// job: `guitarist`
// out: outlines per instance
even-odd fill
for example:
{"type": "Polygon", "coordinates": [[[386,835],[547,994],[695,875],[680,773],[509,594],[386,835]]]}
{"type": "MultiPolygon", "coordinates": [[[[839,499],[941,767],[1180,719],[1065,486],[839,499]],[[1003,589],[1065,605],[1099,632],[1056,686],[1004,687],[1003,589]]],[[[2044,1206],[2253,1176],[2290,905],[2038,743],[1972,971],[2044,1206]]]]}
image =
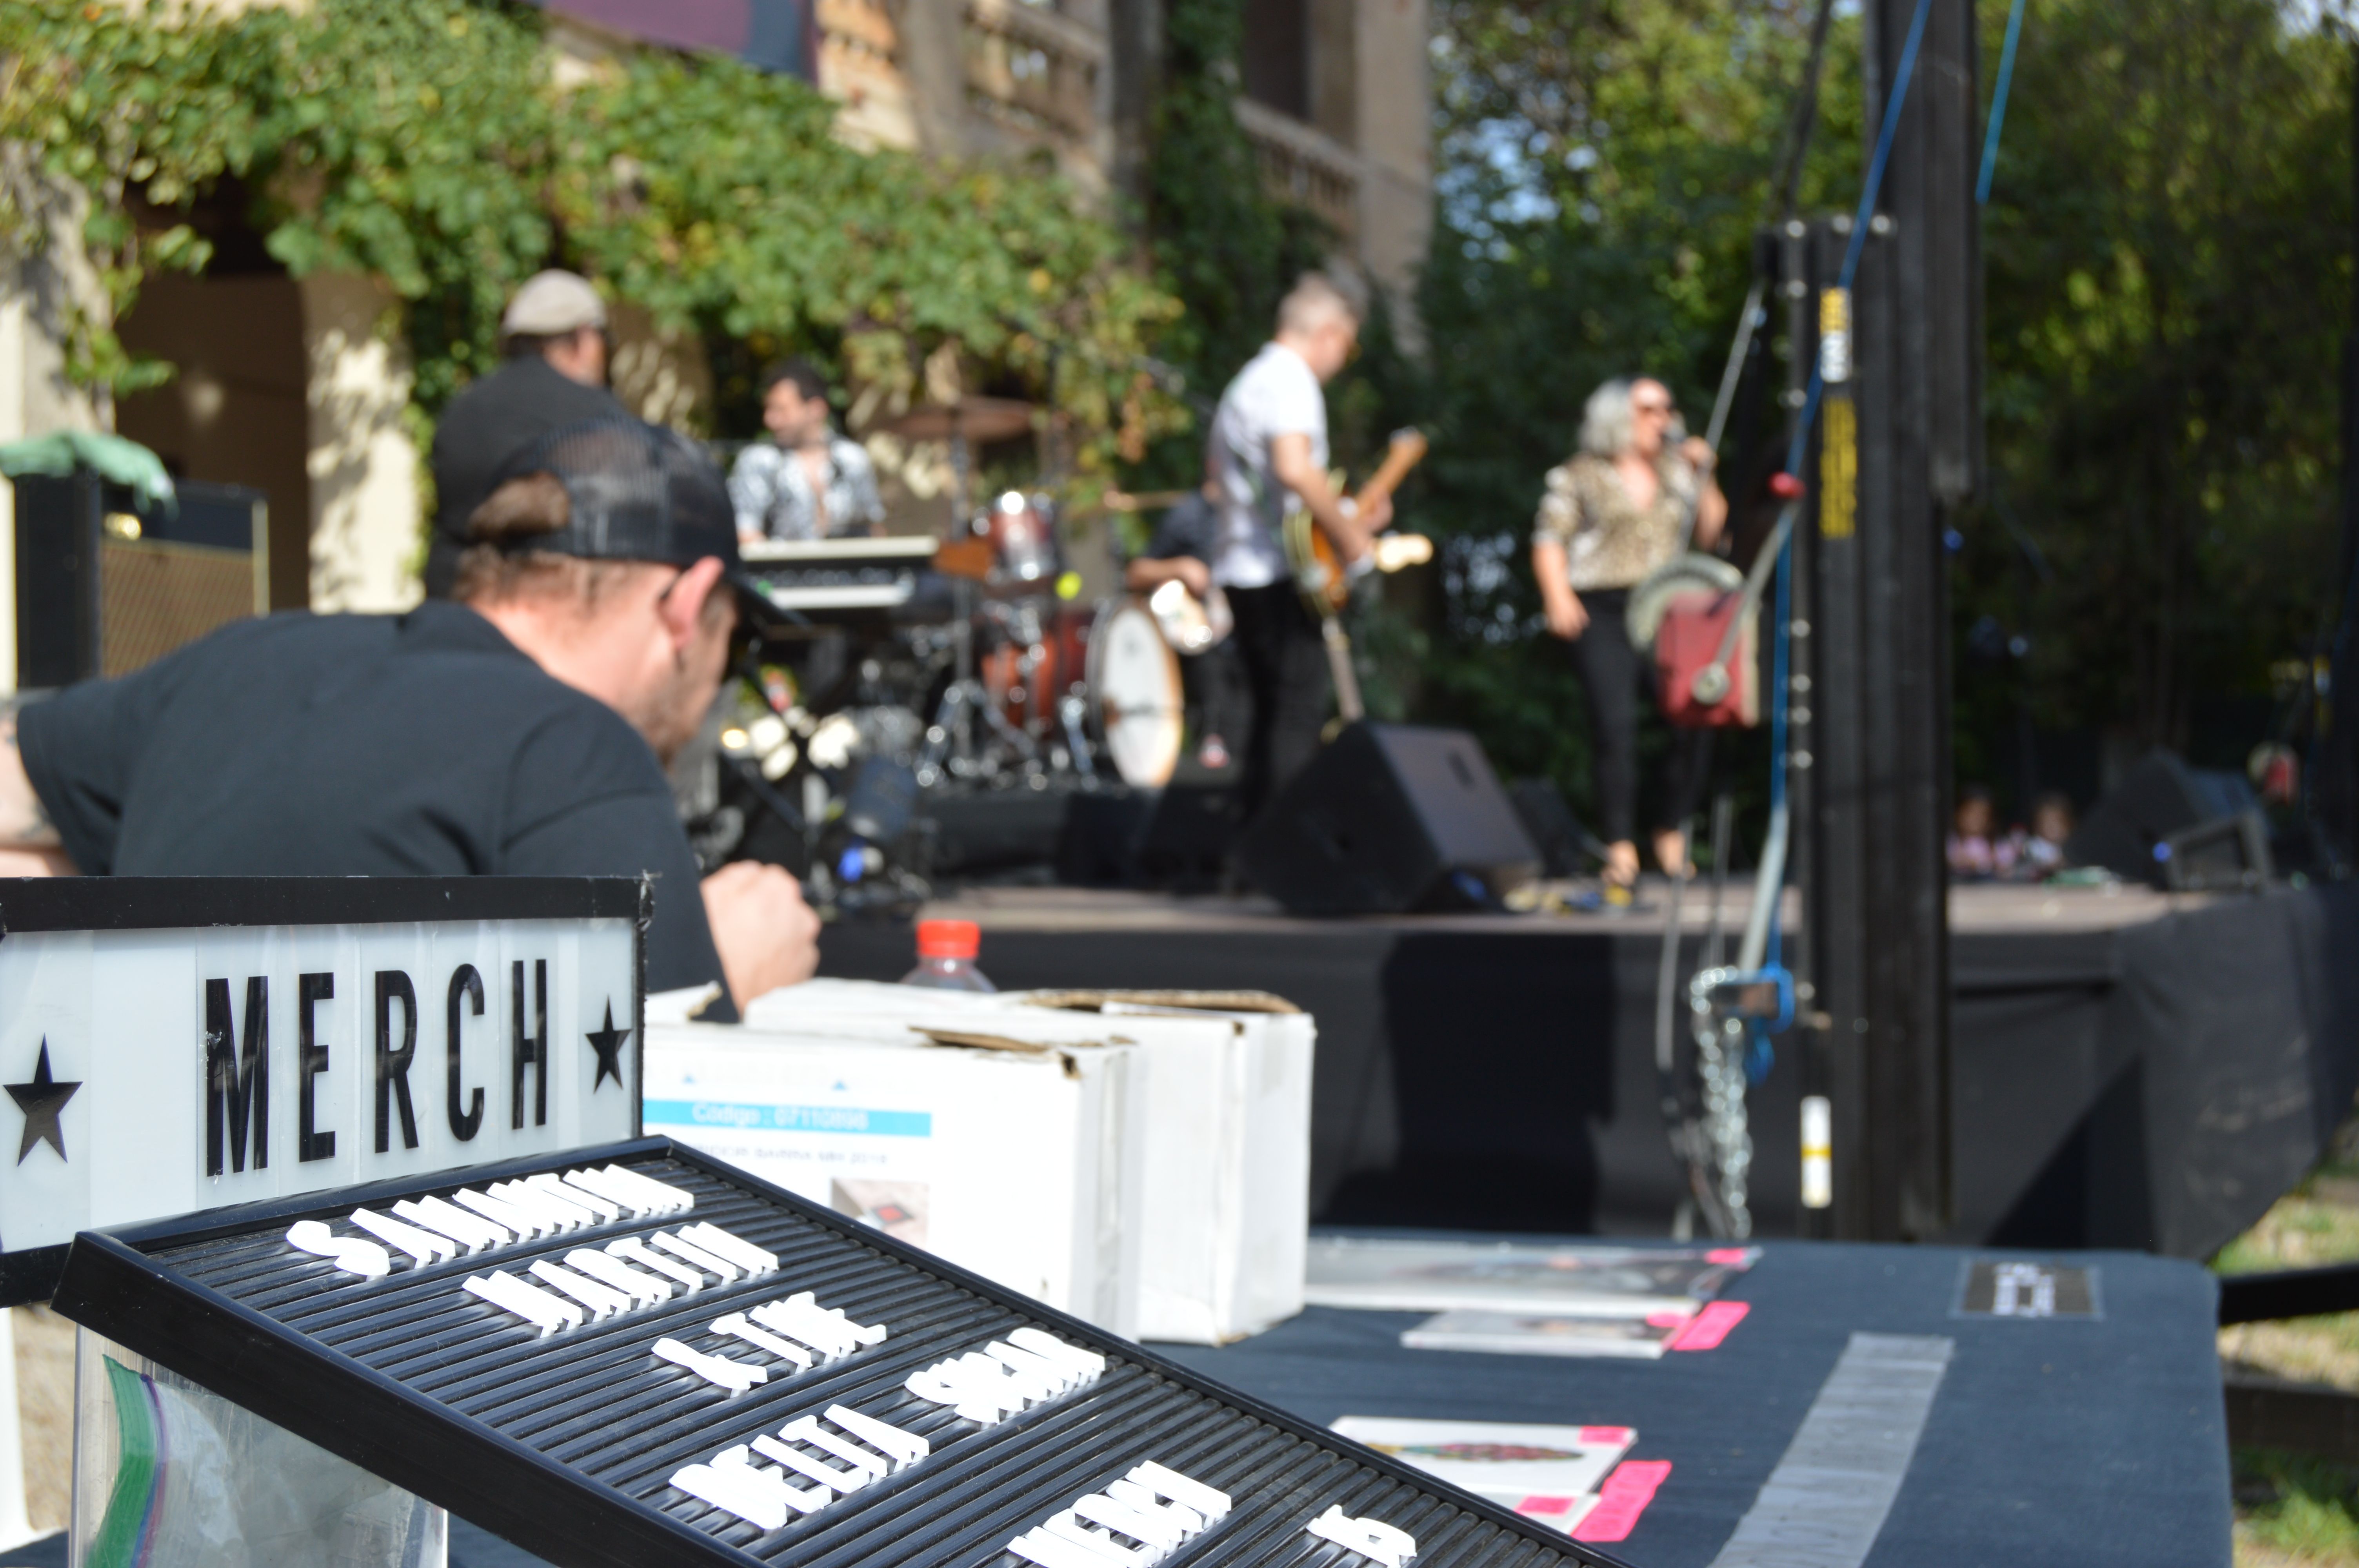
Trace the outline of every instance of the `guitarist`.
{"type": "Polygon", "coordinates": [[[1279,530],[1291,499],[1299,500],[1347,567],[1359,561],[1391,518],[1390,499],[1382,497],[1356,515],[1330,482],[1326,410],[1321,387],[1343,368],[1355,350],[1361,313],[1358,302],[1324,274],[1304,274],[1279,306],[1276,335],[1227,386],[1212,423],[1207,458],[1220,508],[1210,576],[1228,596],[1251,714],[1240,793],[1242,812],[1248,817],[1316,753],[1333,693],[1321,627],[1301,602],[1291,579],[1279,530]]]}

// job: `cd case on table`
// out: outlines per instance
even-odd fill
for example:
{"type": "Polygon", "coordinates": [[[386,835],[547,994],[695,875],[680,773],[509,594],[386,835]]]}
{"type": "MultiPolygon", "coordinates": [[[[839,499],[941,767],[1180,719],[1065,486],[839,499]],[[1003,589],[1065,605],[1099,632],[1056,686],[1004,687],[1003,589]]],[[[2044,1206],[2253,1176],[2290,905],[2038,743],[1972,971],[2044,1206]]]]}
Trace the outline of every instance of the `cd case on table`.
{"type": "Polygon", "coordinates": [[[1587,1316],[1463,1309],[1439,1314],[1402,1334],[1400,1342],[1407,1348],[1571,1357],[1659,1358],[1692,1319],[1688,1313],[1666,1311],[1643,1318],[1587,1316]]]}
{"type": "Polygon", "coordinates": [[[1757,1248],[1580,1246],[1376,1239],[1344,1237],[1314,1237],[1309,1252],[1305,1300],[1313,1304],[1363,1309],[1440,1313],[1465,1310],[1536,1314],[1641,1319],[1667,1313],[1691,1314],[1758,1258],[1757,1248]]]}

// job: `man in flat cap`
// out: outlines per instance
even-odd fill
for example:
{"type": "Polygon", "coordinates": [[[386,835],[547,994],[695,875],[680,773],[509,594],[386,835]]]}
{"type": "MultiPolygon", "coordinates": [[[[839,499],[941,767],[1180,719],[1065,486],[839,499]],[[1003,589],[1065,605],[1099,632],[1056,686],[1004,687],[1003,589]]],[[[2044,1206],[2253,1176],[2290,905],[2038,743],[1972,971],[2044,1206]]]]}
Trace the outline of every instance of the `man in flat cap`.
{"type": "Polygon", "coordinates": [[[656,897],[647,944],[647,987],[656,992],[721,983],[736,1003],[811,974],[819,923],[779,868],[739,861],[701,880],[661,766],[696,731],[729,667],[739,619],[770,612],[739,563],[732,507],[717,464],[682,436],[625,417],[564,427],[528,443],[493,473],[455,566],[452,595],[397,616],[288,613],[236,622],[124,678],[85,682],[0,719],[0,874],[369,876],[651,876],[656,897]]]}
{"type": "Polygon", "coordinates": [[[467,547],[467,523],[490,492],[493,474],[517,449],[552,429],[588,420],[630,416],[606,388],[609,317],[605,304],[587,279],[571,272],[547,269],[527,280],[510,300],[501,322],[504,364],[455,396],[439,421],[430,458],[438,494],[435,527],[425,574],[426,593],[438,598],[450,594],[459,555],[467,547]]]}

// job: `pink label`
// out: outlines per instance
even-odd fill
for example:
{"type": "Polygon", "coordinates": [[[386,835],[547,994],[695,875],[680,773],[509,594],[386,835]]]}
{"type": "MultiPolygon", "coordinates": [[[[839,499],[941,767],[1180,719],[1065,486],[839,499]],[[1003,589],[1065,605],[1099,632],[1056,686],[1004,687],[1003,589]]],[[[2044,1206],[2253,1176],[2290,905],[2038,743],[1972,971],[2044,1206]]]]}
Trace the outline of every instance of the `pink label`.
{"type": "Polygon", "coordinates": [[[1666,1347],[1674,1351],[1703,1351],[1718,1347],[1730,1332],[1749,1313],[1749,1303],[1738,1302],[1716,1302],[1708,1304],[1693,1318],[1687,1328],[1673,1338],[1666,1347]]]}
{"type": "Polygon", "coordinates": [[[1689,1322],[1693,1314],[1689,1312],[1667,1311],[1648,1314],[1645,1321],[1650,1326],[1663,1328],[1674,1328],[1689,1322]]]}
{"type": "Polygon", "coordinates": [[[1563,1515],[1570,1512],[1577,1499],[1571,1497],[1535,1495],[1525,1498],[1518,1505],[1516,1511],[1522,1515],[1545,1518],[1563,1515]]]}
{"type": "Polygon", "coordinates": [[[1631,1428],[1614,1426],[1584,1426],[1580,1429],[1581,1443],[1627,1448],[1635,1438],[1635,1432],[1631,1428]]]}
{"type": "Polygon", "coordinates": [[[1705,1256],[1708,1262],[1742,1268],[1747,1266],[1747,1251],[1744,1249],[1717,1249],[1707,1252],[1705,1256]]]}
{"type": "Polygon", "coordinates": [[[1571,1532],[1573,1540],[1588,1542],[1615,1542],[1625,1541],[1673,1467],[1669,1461],[1626,1461],[1616,1467],[1601,1487],[1598,1503],[1571,1532]]]}

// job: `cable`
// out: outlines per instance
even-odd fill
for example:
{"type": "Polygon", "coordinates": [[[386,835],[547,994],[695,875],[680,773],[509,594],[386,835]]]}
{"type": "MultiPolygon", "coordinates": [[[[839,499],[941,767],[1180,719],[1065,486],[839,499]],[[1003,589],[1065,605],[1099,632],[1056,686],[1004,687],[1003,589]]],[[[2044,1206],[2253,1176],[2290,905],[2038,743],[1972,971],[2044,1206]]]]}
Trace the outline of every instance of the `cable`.
{"type": "MultiPolygon", "coordinates": [[[[1791,220],[1797,210],[1803,161],[1814,129],[1817,96],[1834,0],[1821,0],[1812,24],[1808,59],[1775,168],[1771,190],[1781,220],[1791,220]]],[[[1754,336],[1767,319],[1761,305],[1767,280],[1757,275],[1748,293],[1724,368],[1704,439],[1716,454],[1754,336]]]]}
{"type": "Polygon", "coordinates": [[[1976,205],[1986,205],[1990,194],[2008,99],[2022,21],[2026,9],[2026,0],[2013,0],[2007,25],[1976,189],[1976,205]]]}

